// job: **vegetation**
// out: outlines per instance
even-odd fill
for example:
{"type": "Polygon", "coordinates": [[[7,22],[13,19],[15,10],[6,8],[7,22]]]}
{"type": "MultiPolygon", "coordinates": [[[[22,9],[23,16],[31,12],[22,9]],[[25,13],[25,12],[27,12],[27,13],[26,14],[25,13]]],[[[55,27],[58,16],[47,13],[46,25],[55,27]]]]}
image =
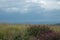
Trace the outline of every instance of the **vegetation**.
{"type": "Polygon", "coordinates": [[[57,25],[27,25],[23,24],[25,25],[19,24],[0,24],[0,40],[60,40],[60,26],[59,25],[55,26],[57,25]]]}

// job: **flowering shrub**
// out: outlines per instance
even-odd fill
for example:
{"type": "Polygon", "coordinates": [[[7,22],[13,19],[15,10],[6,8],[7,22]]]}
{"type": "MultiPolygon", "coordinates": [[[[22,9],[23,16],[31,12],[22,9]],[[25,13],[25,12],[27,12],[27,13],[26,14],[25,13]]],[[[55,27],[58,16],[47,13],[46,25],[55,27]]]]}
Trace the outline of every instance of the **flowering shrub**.
{"type": "Polygon", "coordinates": [[[44,34],[40,33],[39,38],[41,40],[60,40],[60,34],[56,32],[45,32],[47,33],[42,33],[44,34]]]}
{"type": "Polygon", "coordinates": [[[34,25],[30,26],[30,27],[27,31],[29,36],[31,36],[36,37],[33,39],[38,40],[60,40],[60,34],[51,30],[48,26],[42,25],[44,26],[38,25],[39,26],[35,25],[34,25]]]}

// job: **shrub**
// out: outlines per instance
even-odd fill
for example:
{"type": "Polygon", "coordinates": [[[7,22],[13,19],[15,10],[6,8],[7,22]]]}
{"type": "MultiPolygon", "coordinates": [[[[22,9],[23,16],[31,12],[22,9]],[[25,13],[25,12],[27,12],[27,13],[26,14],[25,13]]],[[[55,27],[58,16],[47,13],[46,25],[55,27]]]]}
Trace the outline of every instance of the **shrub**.
{"type": "Polygon", "coordinates": [[[28,35],[31,36],[33,37],[31,38],[34,38],[36,40],[60,40],[60,36],[59,33],[55,32],[48,27],[49,26],[43,25],[30,25],[30,26],[27,30],[28,35]]]}
{"type": "Polygon", "coordinates": [[[39,37],[40,40],[60,40],[60,34],[56,32],[48,32],[46,33],[40,34],[39,37]]]}
{"type": "Polygon", "coordinates": [[[14,38],[14,40],[22,40],[21,34],[17,34],[14,38]]]}
{"type": "Polygon", "coordinates": [[[46,32],[51,31],[48,26],[42,25],[44,26],[40,25],[31,25],[27,30],[27,32],[29,36],[33,36],[37,38],[38,38],[38,37],[41,33],[45,33],[46,32]]]}

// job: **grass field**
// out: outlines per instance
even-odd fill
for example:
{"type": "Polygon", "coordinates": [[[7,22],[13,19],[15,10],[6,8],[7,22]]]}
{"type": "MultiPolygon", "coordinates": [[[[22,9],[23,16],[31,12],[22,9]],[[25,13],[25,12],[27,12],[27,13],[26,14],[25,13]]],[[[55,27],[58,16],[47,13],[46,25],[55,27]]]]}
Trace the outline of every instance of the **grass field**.
{"type": "Polygon", "coordinates": [[[60,26],[58,25],[54,25],[56,26],[50,26],[51,29],[57,32],[60,32],[60,26]]]}
{"type": "MultiPolygon", "coordinates": [[[[51,25],[0,24],[0,40],[60,40],[60,36],[59,35],[60,35],[59,33],[60,33],[60,26],[56,25],[53,26],[51,25]],[[52,32],[56,32],[57,34],[59,34],[59,35],[57,35],[56,37],[54,36],[53,37],[49,37],[49,39],[46,39],[45,36],[48,35],[51,36],[50,34],[47,34],[47,32],[50,32],[51,33],[50,31],[47,30],[52,30],[52,32]],[[43,33],[44,37],[40,36],[40,34],[42,35],[43,33]],[[48,26],[48,28],[46,26],[48,26]],[[55,37],[56,39],[54,39],[55,37]],[[45,32],[46,29],[46,32],[45,32]],[[45,27],[46,27],[46,28],[45,27]],[[46,34],[46,35],[45,35],[46,34]],[[42,37],[42,38],[41,37],[42,37]],[[57,37],[57,38],[56,37],[57,37]]],[[[55,34],[53,33],[53,35],[55,34]]],[[[47,37],[48,38],[48,37],[47,37]]]]}

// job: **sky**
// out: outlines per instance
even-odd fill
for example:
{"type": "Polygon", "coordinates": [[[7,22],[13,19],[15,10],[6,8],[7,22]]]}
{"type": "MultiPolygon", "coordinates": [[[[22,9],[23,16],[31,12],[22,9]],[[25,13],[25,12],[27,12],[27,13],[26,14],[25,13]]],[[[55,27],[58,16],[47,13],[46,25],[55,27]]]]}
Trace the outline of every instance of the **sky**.
{"type": "Polygon", "coordinates": [[[60,23],[60,0],[0,0],[0,23],[5,23],[3,22],[10,23],[27,23],[40,24],[47,24],[56,23],[60,23]]]}

